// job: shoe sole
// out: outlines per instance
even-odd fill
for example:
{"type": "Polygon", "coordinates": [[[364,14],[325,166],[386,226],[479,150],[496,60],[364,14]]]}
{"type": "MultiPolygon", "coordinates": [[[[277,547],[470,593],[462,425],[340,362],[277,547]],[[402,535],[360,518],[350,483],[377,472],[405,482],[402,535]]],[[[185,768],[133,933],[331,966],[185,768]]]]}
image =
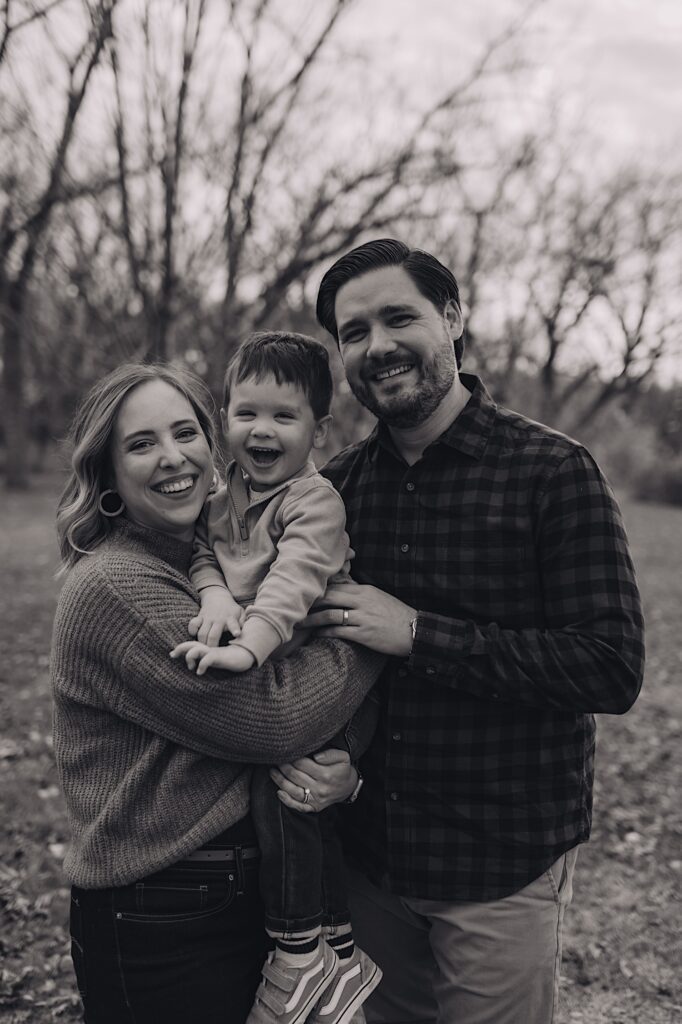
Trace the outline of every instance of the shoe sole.
{"type": "MultiPolygon", "coordinates": [[[[355,995],[341,1016],[334,1020],[334,1024],[349,1024],[354,1014],[379,984],[383,976],[381,969],[375,964],[373,973],[367,979],[364,985],[355,995]]],[[[322,1024],[324,1018],[320,1016],[316,1018],[316,1023],[322,1024]]],[[[333,1019],[330,1013],[330,1020],[333,1019]]]]}

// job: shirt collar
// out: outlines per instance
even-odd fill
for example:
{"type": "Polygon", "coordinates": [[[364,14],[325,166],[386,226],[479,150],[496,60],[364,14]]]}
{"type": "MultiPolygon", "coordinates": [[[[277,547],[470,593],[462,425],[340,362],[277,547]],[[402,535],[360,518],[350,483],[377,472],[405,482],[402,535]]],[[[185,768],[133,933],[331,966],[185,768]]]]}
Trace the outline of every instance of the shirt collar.
{"type": "MultiPolygon", "coordinates": [[[[429,447],[440,444],[453,448],[474,459],[480,459],[485,449],[496,418],[497,406],[479,377],[472,374],[460,373],[460,380],[466,389],[471,392],[471,397],[465,406],[447,429],[429,447]]],[[[400,458],[387,425],[379,421],[367,439],[368,457],[372,462],[376,459],[379,449],[383,448],[394,456],[400,458]]]]}
{"type": "Polygon", "coordinates": [[[248,475],[244,474],[236,460],[232,460],[229,464],[226,471],[226,479],[229,486],[241,496],[244,507],[267,499],[268,501],[279,491],[289,487],[294,481],[315,476],[319,472],[311,456],[295,474],[266,491],[256,492],[254,497],[249,495],[250,482],[248,475]]]}

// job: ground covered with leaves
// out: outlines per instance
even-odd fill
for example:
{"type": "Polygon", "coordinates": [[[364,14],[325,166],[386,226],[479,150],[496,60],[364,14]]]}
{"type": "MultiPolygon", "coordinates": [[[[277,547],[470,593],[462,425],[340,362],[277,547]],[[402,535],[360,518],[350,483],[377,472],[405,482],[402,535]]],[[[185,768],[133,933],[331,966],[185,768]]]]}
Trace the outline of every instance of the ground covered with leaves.
{"type": "MultiPolygon", "coordinates": [[[[679,683],[682,667],[682,646],[679,641],[682,600],[682,509],[622,502],[644,599],[648,630],[648,661],[645,687],[634,709],[626,717],[600,718],[593,840],[581,850],[575,878],[575,898],[566,920],[560,1024],[676,1024],[682,1020],[682,983],[679,970],[679,885],[682,869],[679,760],[682,701],[679,683]]],[[[2,509],[0,616],[0,813],[3,824],[0,852],[0,1017],[5,1024],[49,1024],[82,1019],[71,968],[67,922],[69,888],[60,868],[68,832],[52,754],[48,658],[51,621],[58,589],[53,518],[57,480],[39,477],[28,494],[0,494],[2,509]]]]}

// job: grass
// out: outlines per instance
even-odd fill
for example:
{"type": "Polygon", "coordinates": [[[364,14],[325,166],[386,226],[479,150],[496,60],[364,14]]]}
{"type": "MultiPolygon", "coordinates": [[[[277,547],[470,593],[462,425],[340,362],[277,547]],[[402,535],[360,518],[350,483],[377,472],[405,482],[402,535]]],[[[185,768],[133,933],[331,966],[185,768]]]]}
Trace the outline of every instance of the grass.
{"type": "MultiPolygon", "coordinates": [[[[575,881],[575,898],[566,920],[560,1024],[670,1024],[682,1020],[682,985],[678,971],[679,903],[675,903],[682,866],[679,774],[674,759],[680,747],[682,648],[678,641],[682,588],[682,509],[624,502],[624,509],[645,605],[648,630],[647,680],[639,701],[627,716],[600,718],[593,839],[580,852],[575,881]]],[[[37,479],[27,494],[1,494],[3,525],[0,553],[5,578],[0,597],[0,662],[3,685],[0,695],[0,812],[4,826],[0,849],[0,1019],[7,1024],[48,1024],[82,1019],[72,977],[67,926],[68,886],[60,867],[68,830],[52,757],[48,658],[51,621],[59,586],[52,576],[58,562],[52,517],[58,480],[48,477],[37,479]]]]}

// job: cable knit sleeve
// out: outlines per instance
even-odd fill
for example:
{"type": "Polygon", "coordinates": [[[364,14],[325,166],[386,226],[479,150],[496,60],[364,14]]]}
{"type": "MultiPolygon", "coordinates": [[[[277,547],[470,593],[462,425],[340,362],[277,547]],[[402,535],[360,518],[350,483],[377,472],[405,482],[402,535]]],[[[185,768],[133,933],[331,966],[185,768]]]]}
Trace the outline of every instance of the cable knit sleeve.
{"type": "MultiPolygon", "coordinates": [[[[140,561],[132,567],[128,559],[103,559],[100,571],[81,576],[77,583],[78,615],[71,617],[80,634],[84,657],[96,670],[89,673],[90,700],[103,701],[114,713],[174,742],[207,755],[233,761],[267,763],[289,760],[319,748],[345,724],[372,686],[382,666],[383,658],[355,644],[319,638],[278,663],[267,663],[242,675],[214,671],[198,677],[187,669],[184,660],[172,660],[168,653],[186,634],[187,621],[196,613],[196,597],[187,578],[157,560],[140,561]]],[[[68,582],[61,597],[64,610],[69,603],[68,582]]]]}

